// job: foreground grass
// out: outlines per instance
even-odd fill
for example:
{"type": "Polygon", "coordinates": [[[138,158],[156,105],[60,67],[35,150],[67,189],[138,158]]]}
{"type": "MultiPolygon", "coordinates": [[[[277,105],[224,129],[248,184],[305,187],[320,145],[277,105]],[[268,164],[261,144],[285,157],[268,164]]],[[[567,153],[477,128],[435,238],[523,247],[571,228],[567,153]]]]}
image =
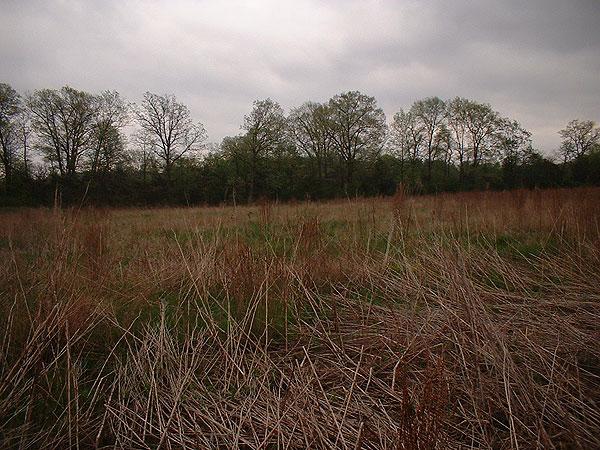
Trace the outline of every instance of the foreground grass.
{"type": "Polygon", "coordinates": [[[600,448],[600,314],[600,189],[480,193],[290,205],[262,205],[255,207],[139,210],[26,210],[0,214],[0,441],[3,447],[268,448],[600,448]]]}

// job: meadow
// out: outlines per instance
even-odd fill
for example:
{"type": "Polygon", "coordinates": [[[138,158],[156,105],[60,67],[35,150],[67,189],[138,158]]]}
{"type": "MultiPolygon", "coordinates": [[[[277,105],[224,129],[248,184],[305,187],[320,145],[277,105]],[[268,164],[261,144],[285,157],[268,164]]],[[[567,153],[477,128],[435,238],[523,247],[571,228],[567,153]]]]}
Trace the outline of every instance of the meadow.
{"type": "Polygon", "coordinates": [[[264,202],[254,206],[144,209],[20,209],[0,211],[0,448],[389,448],[412,449],[453,448],[600,448],[600,188],[465,193],[410,197],[399,191],[394,197],[283,204],[264,202]]]}

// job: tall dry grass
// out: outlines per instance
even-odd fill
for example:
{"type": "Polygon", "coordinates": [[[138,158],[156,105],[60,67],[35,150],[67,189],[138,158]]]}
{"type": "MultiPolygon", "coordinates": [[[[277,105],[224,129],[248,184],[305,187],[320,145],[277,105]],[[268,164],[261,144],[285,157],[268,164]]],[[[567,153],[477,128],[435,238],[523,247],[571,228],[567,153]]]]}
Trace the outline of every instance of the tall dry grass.
{"type": "Polygon", "coordinates": [[[5,448],[456,448],[600,448],[600,314],[600,236],[599,225],[600,189],[589,189],[456,194],[411,198],[400,192],[393,198],[246,207],[139,210],[25,210],[0,214],[0,441],[5,448]]]}

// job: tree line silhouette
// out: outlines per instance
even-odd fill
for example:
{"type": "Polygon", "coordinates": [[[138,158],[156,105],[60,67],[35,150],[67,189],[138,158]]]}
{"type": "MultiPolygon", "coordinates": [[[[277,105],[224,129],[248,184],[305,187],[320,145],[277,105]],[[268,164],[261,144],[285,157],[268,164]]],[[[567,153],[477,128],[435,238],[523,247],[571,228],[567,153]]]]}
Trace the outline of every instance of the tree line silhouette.
{"type": "Polygon", "coordinates": [[[355,91],[340,93],[323,103],[307,102],[287,113],[273,99],[257,100],[244,118],[239,135],[225,137],[220,144],[208,143],[206,129],[176,97],[146,92],[139,104],[128,104],[116,90],[93,94],[66,86],[60,89],[42,89],[22,95],[6,83],[0,83],[0,138],[1,178],[0,205],[10,206],[88,203],[97,205],[230,204],[253,202],[259,199],[294,200],[393,194],[399,185],[414,194],[446,191],[548,187],[600,184],[600,130],[592,120],[572,120],[559,132],[563,141],[553,156],[546,156],[532,147],[531,134],[516,121],[503,116],[488,104],[460,97],[445,101],[435,96],[416,101],[408,110],[400,109],[389,123],[374,97],[355,91]]]}

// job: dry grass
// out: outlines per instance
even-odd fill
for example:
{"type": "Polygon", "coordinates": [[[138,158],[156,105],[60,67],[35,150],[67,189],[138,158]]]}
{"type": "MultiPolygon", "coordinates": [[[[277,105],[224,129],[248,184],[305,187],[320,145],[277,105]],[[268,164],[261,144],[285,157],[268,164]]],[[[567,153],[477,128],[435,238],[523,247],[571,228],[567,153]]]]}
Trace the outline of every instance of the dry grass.
{"type": "Polygon", "coordinates": [[[25,210],[0,214],[0,443],[5,448],[408,448],[600,448],[600,227],[600,189],[589,189],[456,194],[408,199],[401,191],[394,198],[286,205],[262,204],[256,207],[137,210],[25,210]]]}

